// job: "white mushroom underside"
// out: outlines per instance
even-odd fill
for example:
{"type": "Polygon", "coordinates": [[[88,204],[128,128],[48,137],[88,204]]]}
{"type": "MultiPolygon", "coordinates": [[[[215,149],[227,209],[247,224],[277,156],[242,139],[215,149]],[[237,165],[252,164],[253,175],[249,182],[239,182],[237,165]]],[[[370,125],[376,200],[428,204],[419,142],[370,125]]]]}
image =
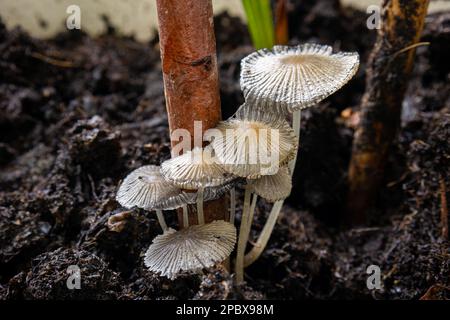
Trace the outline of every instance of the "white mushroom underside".
{"type": "Polygon", "coordinates": [[[258,179],[251,181],[254,188],[254,192],[263,198],[270,202],[273,202],[287,198],[290,195],[292,187],[292,180],[291,176],[287,167],[281,167],[277,174],[268,176],[264,176],[258,179]]]}
{"type": "MultiPolygon", "coordinates": [[[[196,204],[198,196],[198,192],[186,192],[184,191],[179,194],[165,199],[161,201],[154,205],[153,209],[170,210],[179,208],[187,204],[196,204]]],[[[221,197],[233,187],[233,184],[226,184],[226,185],[215,187],[208,187],[203,190],[203,202],[211,201],[217,199],[221,197]]]]}
{"type": "Polygon", "coordinates": [[[144,263],[150,270],[170,279],[175,279],[180,272],[195,271],[212,266],[215,264],[224,260],[231,254],[236,242],[236,228],[230,223],[223,221],[215,221],[211,223],[202,225],[194,225],[179,231],[171,229],[162,235],[157,236],[146,252],[144,263]]]}
{"type": "Polygon", "coordinates": [[[222,185],[231,181],[234,177],[226,171],[224,169],[221,165],[217,163],[217,159],[210,153],[213,152],[212,148],[205,148],[205,150],[197,147],[191,151],[184,154],[168,160],[162,163],[161,168],[161,174],[169,181],[183,189],[196,189],[202,187],[214,187],[222,185]]]}
{"type": "Polygon", "coordinates": [[[211,144],[215,151],[217,157],[225,169],[236,176],[250,178],[258,178],[263,175],[269,175],[274,174],[278,171],[279,167],[291,160],[297,151],[297,140],[295,134],[292,129],[286,121],[278,116],[264,111],[259,108],[245,104],[236,112],[236,117],[220,123],[217,127],[223,134],[215,138],[211,144]]]}
{"type": "Polygon", "coordinates": [[[283,46],[276,46],[271,50],[263,49],[253,53],[242,60],[241,65],[241,87],[248,103],[259,103],[264,105],[278,108],[282,111],[287,111],[291,112],[312,106],[335,92],[351,79],[356,72],[359,64],[359,55],[355,52],[340,52],[332,55],[332,47],[313,44],[304,44],[295,47],[283,46]]]}

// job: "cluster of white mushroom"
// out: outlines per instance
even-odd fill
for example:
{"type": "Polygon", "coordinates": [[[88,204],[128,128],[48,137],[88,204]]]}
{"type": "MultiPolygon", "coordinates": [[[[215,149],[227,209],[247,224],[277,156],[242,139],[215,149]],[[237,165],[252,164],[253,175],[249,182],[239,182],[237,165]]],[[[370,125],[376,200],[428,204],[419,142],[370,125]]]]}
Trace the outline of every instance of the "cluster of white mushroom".
{"type": "Polygon", "coordinates": [[[146,253],[145,264],[149,269],[172,279],[182,272],[199,270],[211,266],[228,258],[236,245],[235,210],[235,186],[243,186],[245,190],[235,263],[236,281],[243,282],[243,269],[257,259],[265,247],[278,217],[285,198],[289,196],[292,186],[292,174],[294,169],[299,141],[300,123],[300,111],[319,102],[342,87],[356,73],[359,63],[358,53],[343,52],[332,54],[332,47],[312,44],[306,44],[293,47],[275,46],[272,50],[262,49],[244,58],[241,63],[241,86],[246,101],[232,117],[219,123],[216,129],[223,134],[215,137],[206,148],[198,148],[164,162],[161,166],[144,166],[132,172],[120,186],[117,196],[119,203],[128,208],[136,207],[155,211],[164,233],[156,237],[146,253]],[[270,202],[275,202],[264,227],[255,245],[249,253],[245,253],[258,196],[270,202]],[[216,221],[206,224],[203,214],[203,203],[223,196],[226,192],[230,192],[230,208],[228,221],[216,221]],[[167,227],[161,211],[183,207],[183,229],[176,231],[167,227]],[[187,206],[196,204],[198,225],[189,226],[187,206]],[[277,153],[276,162],[268,164],[262,160],[261,153],[268,154],[277,153]],[[292,127],[288,122],[287,118],[292,118],[292,127]],[[272,131],[277,133],[274,138],[272,131]]]}

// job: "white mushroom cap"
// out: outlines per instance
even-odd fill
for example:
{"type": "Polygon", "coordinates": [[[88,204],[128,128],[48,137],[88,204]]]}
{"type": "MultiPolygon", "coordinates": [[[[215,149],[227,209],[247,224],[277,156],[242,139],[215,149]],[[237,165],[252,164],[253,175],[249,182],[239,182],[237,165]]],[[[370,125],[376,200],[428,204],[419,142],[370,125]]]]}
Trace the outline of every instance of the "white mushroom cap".
{"type": "Polygon", "coordinates": [[[161,175],[159,166],[149,165],[138,168],[130,173],[124,180],[119,188],[115,199],[125,208],[131,208],[136,207],[151,210],[161,203],[172,197],[178,196],[181,192],[180,189],[166,181],[161,175]]]}
{"type": "MultiPolygon", "coordinates": [[[[214,200],[220,198],[234,186],[234,183],[227,183],[227,184],[215,187],[209,187],[204,189],[203,192],[203,201],[205,202],[214,200]]],[[[196,192],[194,193],[190,193],[193,197],[189,200],[193,201],[190,203],[196,203],[198,193],[196,192]]]]}
{"type": "Polygon", "coordinates": [[[241,61],[241,71],[240,84],[247,102],[252,103],[258,102],[264,106],[277,108],[281,111],[293,111],[306,108],[316,104],[338,90],[354,76],[359,66],[359,55],[355,52],[344,52],[332,53],[332,47],[318,44],[304,44],[296,46],[274,46],[272,50],[262,49],[250,54],[241,61]]]}
{"type": "Polygon", "coordinates": [[[240,107],[233,118],[220,122],[216,128],[220,131],[223,135],[215,137],[211,144],[215,151],[217,157],[227,171],[237,176],[253,179],[258,178],[263,175],[274,174],[278,171],[278,168],[292,159],[297,151],[298,143],[294,132],[285,119],[274,113],[266,112],[260,108],[254,106],[250,106],[246,103],[240,107]]]}
{"type": "Polygon", "coordinates": [[[211,223],[200,225],[193,225],[179,231],[171,229],[165,233],[156,237],[146,252],[144,262],[147,267],[152,271],[172,279],[176,278],[179,273],[186,271],[197,271],[211,266],[226,259],[232,252],[236,242],[236,228],[230,223],[223,221],[215,221],[211,223]]]}
{"type": "Polygon", "coordinates": [[[189,151],[180,156],[170,159],[162,163],[161,168],[161,172],[165,179],[183,189],[196,189],[202,187],[214,187],[222,185],[234,179],[234,176],[227,172],[217,160],[211,147],[202,148],[196,147],[191,151],[189,151]]]}
{"type": "MultiPolygon", "coordinates": [[[[196,204],[198,196],[198,192],[189,192],[181,191],[180,193],[174,196],[169,197],[157,203],[153,208],[154,209],[168,210],[175,209],[179,208],[187,204],[196,204]]],[[[235,185],[232,183],[228,183],[222,186],[214,187],[210,187],[204,188],[203,195],[203,202],[211,201],[220,198],[235,185]]]]}
{"type": "Polygon", "coordinates": [[[292,180],[291,176],[287,167],[283,167],[279,169],[278,173],[274,175],[262,176],[261,178],[254,180],[248,180],[253,186],[254,192],[263,198],[270,202],[273,202],[287,198],[290,194],[292,189],[292,180]]]}
{"type": "Polygon", "coordinates": [[[178,194],[162,199],[158,202],[151,208],[154,210],[172,210],[180,208],[184,206],[184,205],[196,203],[193,200],[194,196],[189,193],[180,190],[178,194]]]}

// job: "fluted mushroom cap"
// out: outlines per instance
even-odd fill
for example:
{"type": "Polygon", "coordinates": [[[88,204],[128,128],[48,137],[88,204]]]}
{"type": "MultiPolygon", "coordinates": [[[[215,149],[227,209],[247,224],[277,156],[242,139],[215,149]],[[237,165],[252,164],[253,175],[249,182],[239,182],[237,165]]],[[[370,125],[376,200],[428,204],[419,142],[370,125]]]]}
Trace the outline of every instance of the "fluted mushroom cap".
{"type": "MultiPolygon", "coordinates": [[[[234,182],[232,182],[224,185],[222,185],[215,187],[208,187],[203,190],[203,201],[205,202],[215,200],[219,198],[220,198],[233,187],[234,187],[234,182]]],[[[196,203],[198,195],[198,191],[194,193],[189,193],[192,195],[190,199],[192,202],[190,203],[196,203]]]]}
{"type": "Polygon", "coordinates": [[[270,202],[274,202],[280,200],[286,199],[290,195],[292,187],[292,180],[291,176],[287,167],[283,167],[279,169],[278,174],[272,175],[262,176],[261,178],[254,180],[248,180],[253,185],[254,191],[256,194],[270,202]]]}
{"type": "MultiPolygon", "coordinates": [[[[198,192],[189,192],[181,191],[180,193],[174,196],[169,197],[154,205],[153,209],[170,210],[179,208],[187,204],[196,204],[198,197],[198,192]]],[[[210,187],[204,188],[203,193],[203,202],[211,201],[220,198],[235,185],[232,183],[227,183],[227,184],[215,187],[210,187]]]]}
{"type": "Polygon", "coordinates": [[[149,165],[138,168],[131,172],[124,180],[120,186],[115,199],[125,208],[131,208],[136,207],[150,210],[154,209],[169,198],[180,195],[181,190],[172,184],[166,181],[161,175],[159,166],[149,165]]]}
{"type": "Polygon", "coordinates": [[[180,272],[191,271],[195,271],[212,266],[215,264],[224,260],[231,254],[236,242],[236,228],[230,223],[223,221],[213,221],[212,223],[201,225],[193,225],[179,231],[171,229],[165,233],[156,237],[148,249],[145,255],[144,263],[150,270],[170,279],[175,279],[180,272]]]}
{"type": "Polygon", "coordinates": [[[211,144],[215,151],[217,158],[227,171],[237,176],[251,179],[258,178],[262,175],[273,174],[277,172],[279,167],[291,160],[297,151],[298,143],[294,132],[285,119],[274,113],[267,112],[257,107],[246,104],[242,105],[233,117],[225,121],[220,122],[216,128],[223,134],[214,138],[211,144]]]}
{"type": "Polygon", "coordinates": [[[278,111],[293,111],[306,108],[316,104],[338,90],[354,76],[359,66],[359,55],[355,52],[344,52],[332,53],[332,47],[324,45],[312,44],[303,44],[296,46],[274,46],[272,50],[262,49],[250,54],[241,61],[241,70],[240,83],[246,99],[249,103],[259,102],[264,107],[278,108],[278,111]]]}
{"type": "Polygon", "coordinates": [[[196,147],[194,149],[174,158],[168,160],[162,163],[161,168],[161,172],[165,179],[183,189],[197,189],[201,187],[216,187],[227,183],[234,179],[234,176],[227,172],[217,160],[211,147],[202,148],[196,147]]]}
{"type": "Polygon", "coordinates": [[[181,190],[180,190],[178,194],[162,199],[158,202],[151,208],[154,210],[172,210],[180,208],[186,205],[195,203],[193,200],[194,196],[181,190]]]}

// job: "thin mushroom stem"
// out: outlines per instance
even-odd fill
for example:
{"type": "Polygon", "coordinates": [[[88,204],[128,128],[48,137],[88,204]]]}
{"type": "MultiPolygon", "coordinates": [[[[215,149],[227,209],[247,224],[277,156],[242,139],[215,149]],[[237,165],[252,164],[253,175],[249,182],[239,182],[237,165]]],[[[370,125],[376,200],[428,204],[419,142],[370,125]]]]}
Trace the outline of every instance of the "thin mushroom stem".
{"type": "Polygon", "coordinates": [[[250,210],[251,203],[252,186],[248,184],[245,187],[244,201],[243,210],[240,227],[239,234],[237,249],[237,253],[235,266],[236,278],[237,283],[242,283],[244,279],[244,257],[246,245],[248,240],[248,236],[250,229],[251,224],[250,215],[251,215],[250,210]]]}
{"type": "Polygon", "coordinates": [[[185,205],[181,208],[183,209],[183,227],[186,228],[189,226],[189,222],[188,211],[187,205],[185,205]]]}
{"type": "Polygon", "coordinates": [[[235,187],[234,187],[230,189],[230,215],[229,220],[231,224],[234,224],[235,220],[236,204],[236,196],[235,187]]]}
{"type": "MultiPolygon", "coordinates": [[[[249,233],[251,229],[251,225],[252,223],[255,210],[258,197],[258,195],[257,194],[253,194],[252,200],[250,208],[249,220],[248,229],[248,233],[249,233]]],[[[248,235],[247,238],[248,240],[248,235]]]]}
{"type": "Polygon", "coordinates": [[[205,224],[203,208],[203,197],[204,191],[202,187],[200,187],[197,192],[197,210],[198,220],[198,224],[201,225],[205,224]]]}
{"type": "Polygon", "coordinates": [[[165,232],[168,230],[168,229],[162,210],[156,210],[157,218],[160,225],[164,233],[165,232]]]}
{"type": "MultiPolygon", "coordinates": [[[[283,199],[279,201],[275,202],[264,226],[260,234],[256,243],[250,251],[244,258],[244,268],[250,265],[257,260],[265,248],[281,211],[284,201],[283,199]]],[[[293,112],[293,121],[292,125],[298,141],[299,143],[300,137],[301,112],[302,111],[298,110],[293,112]]],[[[291,176],[292,176],[294,171],[297,158],[297,153],[293,160],[289,163],[289,167],[291,176]]]]}
{"type": "Polygon", "coordinates": [[[256,243],[253,247],[248,254],[245,255],[244,260],[244,267],[247,267],[257,260],[265,248],[275,225],[284,202],[285,201],[281,200],[274,203],[274,204],[267,220],[256,243]]]}
{"type": "MultiPolygon", "coordinates": [[[[297,142],[301,141],[300,140],[300,136],[301,118],[301,111],[299,110],[293,112],[293,118],[292,122],[293,129],[297,138],[297,142]]],[[[293,160],[289,163],[289,167],[291,175],[292,176],[294,171],[298,153],[298,151],[295,155],[293,160]]]]}

